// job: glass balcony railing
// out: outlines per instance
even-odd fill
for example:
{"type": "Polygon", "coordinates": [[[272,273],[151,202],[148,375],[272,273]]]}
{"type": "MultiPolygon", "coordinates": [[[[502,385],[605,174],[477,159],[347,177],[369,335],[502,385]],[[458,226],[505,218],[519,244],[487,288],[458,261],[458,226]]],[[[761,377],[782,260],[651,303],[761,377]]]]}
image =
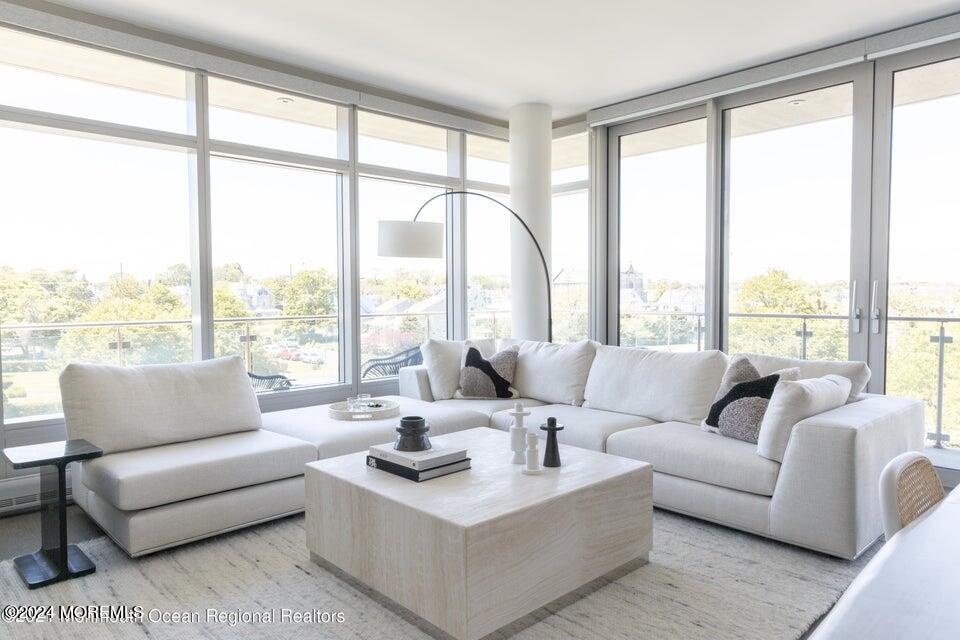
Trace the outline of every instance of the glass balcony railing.
{"type": "Polygon", "coordinates": [[[215,356],[236,355],[243,356],[248,372],[262,376],[284,376],[291,386],[312,386],[335,383],[341,380],[340,365],[339,320],[335,314],[270,317],[238,317],[214,319],[215,356]]]}
{"type": "Polygon", "coordinates": [[[3,412],[5,421],[61,413],[61,408],[58,377],[63,367],[71,362],[130,365],[184,362],[192,359],[192,328],[189,320],[169,320],[165,321],[130,321],[63,323],[13,324],[0,326],[0,362],[2,366],[3,412]]]}

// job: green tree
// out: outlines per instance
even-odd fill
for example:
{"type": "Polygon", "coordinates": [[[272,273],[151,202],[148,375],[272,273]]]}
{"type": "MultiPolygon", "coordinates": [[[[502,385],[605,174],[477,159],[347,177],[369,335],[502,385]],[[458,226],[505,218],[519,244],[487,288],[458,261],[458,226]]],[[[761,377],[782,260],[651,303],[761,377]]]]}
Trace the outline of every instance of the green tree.
{"type": "Polygon", "coordinates": [[[249,282],[250,278],[244,273],[242,266],[238,263],[228,263],[215,267],[213,276],[214,282],[222,282],[245,283],[249,282]]]}
{"type": "Polygon", "coordinates": [[[299,271],[284,284],[281,294],[283,314],[289,316],[294,315],[325,315],[335,313],[337,306],[337,281],[334,275],[322,269],[299,271]]]}
{"type": "Polygon", "coordinates": [[[170,287],[183,286],[188,286],[192,283],[190,266],[184,263],[177,263],[169,267],[159,276],[159,280],[164,284],[170,287]]]}

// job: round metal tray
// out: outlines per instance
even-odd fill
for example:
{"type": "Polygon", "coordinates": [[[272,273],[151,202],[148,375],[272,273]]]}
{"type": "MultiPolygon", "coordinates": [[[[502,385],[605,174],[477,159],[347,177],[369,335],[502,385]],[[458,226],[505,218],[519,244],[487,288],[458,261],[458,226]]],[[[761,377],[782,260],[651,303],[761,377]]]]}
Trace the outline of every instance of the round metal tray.
{"type": "Polygon", "coordinates": [[[382,407],[374,407],[361,411],[348,411],[346,401],[331,404],[328,408],[328,413],[330,417],[337,420],[350,421],[366,421],[383,419],[393,417],[399,415],[400,411],[398,402],[392,400],[372,398],[371,402],[379,403],[383,405],[382,407]]]}

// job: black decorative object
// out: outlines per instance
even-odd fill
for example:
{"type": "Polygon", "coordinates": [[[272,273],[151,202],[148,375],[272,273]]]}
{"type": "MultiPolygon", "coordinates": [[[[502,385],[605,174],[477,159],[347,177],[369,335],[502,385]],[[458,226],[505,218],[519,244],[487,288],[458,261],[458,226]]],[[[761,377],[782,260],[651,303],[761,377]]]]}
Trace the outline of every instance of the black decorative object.
{"type": "Polygon", "coordinates": [[[541,425],[539,429],[547,431],[547,443],[544,456],[543,467],[561,467],[561,462],[559,452],[557,436],[557,432],[564,429],[564,425],[558,425],[555,417],[548,417],[546,425],[541,425]]]}
{"type": "Polygon", "coordinates": [[[95,571],[95,565],[77,546],[68,544],[66,513],[66,467],[71,462],[100,457],[103,451],[82,438],[30,446],[24,446],[4,449],[2,453],[14,469],[41,468],[41,549],[35,553],[21,556],[14,559],[15,568],[30,589],[90,574],[95,571]]]}
{"type": "Polygon", "coordinates": [[[424,418],[417,416],[405,416],[401,418],[400,423],[396,430],[399,434],[395,443],[394,448],[399,451],[415,452],[416,451],[425,451],[431,449],[431,444],[427,435],[429,428],[424,418]]]}

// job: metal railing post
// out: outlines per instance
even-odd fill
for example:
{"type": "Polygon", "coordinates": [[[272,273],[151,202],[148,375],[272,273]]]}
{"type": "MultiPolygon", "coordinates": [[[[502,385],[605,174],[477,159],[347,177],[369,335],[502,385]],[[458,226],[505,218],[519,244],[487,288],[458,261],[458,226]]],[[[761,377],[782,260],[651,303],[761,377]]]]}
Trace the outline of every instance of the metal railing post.
{"type": "Polygon", "coordinates": [[[253,372],[252,359],[251,323],[245,321],[244,325],[245,333],[244,340],[245,346],[244,344],[245,360],[248,372],[253,372]]]}
{"type": "Polygon", "coordinates": [[[937,404],[935,433],[931,434],[927,433],[927,437],[935,441],[934,447],[942,448],[942,443],[949,440],[949,435],[943,433],[943,406],[944,384],[945,354],[945,346],[953,341],[953,338],[945,335],[945,324],[942,320],[939,324],[939,330],[938,334],[934,336],[930,336],[930,341],[938,344],[937,400],[937,404]]]}

